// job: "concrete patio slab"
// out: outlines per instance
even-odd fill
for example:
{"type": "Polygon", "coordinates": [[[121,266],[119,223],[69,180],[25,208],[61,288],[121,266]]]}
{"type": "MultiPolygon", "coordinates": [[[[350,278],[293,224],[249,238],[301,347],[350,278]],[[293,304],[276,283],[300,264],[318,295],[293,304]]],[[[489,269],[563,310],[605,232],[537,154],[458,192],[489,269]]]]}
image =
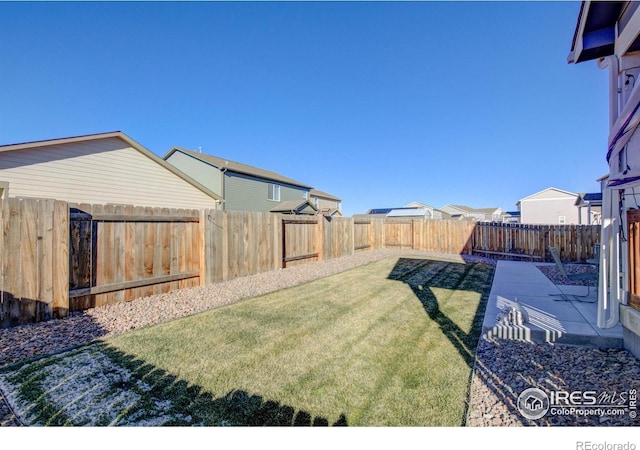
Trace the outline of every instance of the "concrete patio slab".
{"type": "Polygon", "coordinates": [[[483,323],[483,334],[488,338],[511,339],[535,342],[551,342],[572,345],[584,345],[602,348],[622,348],[622,328],[620,324],[610,329],[601,329],[597,327],[597,289],[593,287],[589,290],[589,295],[583,298],[571,297],[587,294],[587,286],[557,286],[540,271],[537,263],[514,261],[498,261],[483,323]],[[521,324],[506,324],[497,322],[498,315],[506,308],[515,306],[518,301],[529,320],[521,324]]]}

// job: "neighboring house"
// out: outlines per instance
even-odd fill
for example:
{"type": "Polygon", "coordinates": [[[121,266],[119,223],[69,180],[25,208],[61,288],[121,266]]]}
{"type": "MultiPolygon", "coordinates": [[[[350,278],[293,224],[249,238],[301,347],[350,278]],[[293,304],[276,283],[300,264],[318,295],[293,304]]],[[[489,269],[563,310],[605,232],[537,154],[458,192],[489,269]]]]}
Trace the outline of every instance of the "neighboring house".
{"type": "Polygon", "coordinates": [[[441,208],[442,211],[450,215],[453,219],[479,221],[493,221],[502,222],[504,216],[506,212],[500,208],[473,208],[463,205],[458,205],[448,204],[441,208]]]}
{"type": "Polygon", "coordinates": [[[602,205],[602,193],[579,193],[575,205],[579,210],[579,216],[580,224],[595,225],[601,225],[602,205]]]}
{"type": "Polygon", "coordinates": [[[518,201],[516,205],[521,214],[520,221],[523,224],[580,224],[579,209],[575,206],[579,196],[578,194],[552,187],[543,190],[528,196],[518,201]]]}
{"type": "Polygon", "coordinates": [[[428,218],[435,219],[440,219],[451,218],[447,214],[440,210],[432,206],[428,205],[418,202],[412,202],[404,206],[407,207],[413,207],[426,210],[430,213],[428,218]]]}
{"type": "Polygon", "coordinates": [[[316,208],[318,212],[326,216],[342,216],[341,207],[341,199],[325,192],[315,189],[311,189],[309,195],[309,199],[312,205],[316,208]]]}
{"type": "Polygon", "coordinates": [[[599,68],[609,68],[609,127],[608,148],[603,150],[609,165],[609,174],[602,179],[602,212],[600,266],[597,325],[601,328],[609,328],[622,323],[624,347],[640,359],[640,276],[640,217],[638,206],[640,203],[640,97],[640,2],[582,2],[568,59],[569,64],[596,60],[599,68]]]}
{"type": "Polygon", "coordinates": [[[403,218],[422,219],[427,220],[432,219],[431,213],[428,209],[420,208],[402,208],[398,209],[393,209],[387,213],[386,217],[391,218],[403,218]]]}
{"type": "Polygon", "coordinates": [[[51,198],[76,203],[107,204],[125,204],[139,206],[177,208],[221,208],[221,197],[176,169],[122,132],[112,132],[0,146],[0,184],[3,196],[19,197],[51,198]]]}
{"type": "Polygon", "coordinates": [[[366,213],[362,214],[354,214],[353,217],[356,218],[382,218],[387,217],[388,214],[393,211],[409,210],[414,212],[419,208],[411,207],[400,207],[396,208],[377,208],[369,209],[366,213]]]}
{"type": "Polygon", "coordinates": [[[403,207],[391,208],[376,208],[368,210],[366,214],[359,214],[358,217],[379,217],[402,218],[414,218],[426,220],[435,219],[450,219],[450,217],[445,213],[433,207],[417,202],[413,202],[403,207]]]}
{"type": "Polygon", "coordinates": [[[520,219],[521,215],[520,211],[506,211],[503,217],[503,223],[516,223],[514,224],[520,223],[520,219]]]}
{"type": "Polygon", "coordinates": [[[174,146],[163,158],[167,162],[194,179],[224,199],[224,209],[230,211],[248,211],[267,212],[271,211],[281,203],[291,201],[308,200],[312,187],[274,172],[221,158],[174,146]]]}

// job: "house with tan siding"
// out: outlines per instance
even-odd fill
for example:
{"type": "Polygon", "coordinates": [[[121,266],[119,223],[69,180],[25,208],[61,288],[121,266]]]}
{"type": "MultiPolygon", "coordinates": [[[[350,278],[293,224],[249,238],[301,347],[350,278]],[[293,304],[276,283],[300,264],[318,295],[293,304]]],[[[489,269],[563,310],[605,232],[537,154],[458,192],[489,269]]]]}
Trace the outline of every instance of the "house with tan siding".
{"type": "Polygon", "coordinates": [[[474,208],[463,205],[457,205],[449,204],[442,207],[441,210],[450,216],[451,218],[460,220],[481,221],[502,222],[506,213],[503,209],[494,207],[486,208],[474,208]]]}
{"type": "Polygon", "coordinates": [[[309,200],[312,187],[278,173],[218,157],[179,147],[174,147],[162,158],[168,163],[203,185],[224,199],[224,209],[230,211],[249,211],[266,212],[278,210],[278,205],[285,202],[304,200],[309,200]]]}
{"type": "Polygon", "coordinates": [[[342,216],[341,207],[342,199],[322,191],[315,189],[310,189],[310,201],[317,210],[322,214],[326,216],[342,216]]]}
{"type": "Polygon", "coordinates": [[[195,209],[209,208],[221,209],[222,198],[211,190],[184,174],[120,131],[0,146],[0,185],[2,196],[17,197],[51,198],[76,203],[107,204],[124,204],[138,206],[195,209]]]}

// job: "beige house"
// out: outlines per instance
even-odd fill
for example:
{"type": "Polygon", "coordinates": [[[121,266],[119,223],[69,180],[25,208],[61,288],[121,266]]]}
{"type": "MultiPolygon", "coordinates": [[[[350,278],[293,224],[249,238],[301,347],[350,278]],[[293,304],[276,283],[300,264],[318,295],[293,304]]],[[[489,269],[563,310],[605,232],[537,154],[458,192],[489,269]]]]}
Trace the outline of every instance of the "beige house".
{"type": "Polygon", "coordinates": [[[552,187],[543,190],[526,197],[520,200],[516,204],[520,213],[520,223],[525,224],[577,224],[584,223],[588,219],[585,212],[585,217],[581,219],[579,215],[580,209],[575,205],[579,198],[579,194],[552,187]]]}
{"type": "Polygon", "coordinates": [[[138,206],[197,209],[208,208],[221,209],[222,198],[176,169],[122,132],[117,131],[105,133],[0,146],[0,184],[3,196],[18,197],[51,198],[76,203],[107,204],[125,204],[138,206]]]}
{"type": "Polygon", "coordinates": [[[463,205],[458,205],[448,204],[441,208],[442,211],[449,215],[454,219],[477,221],[481,221],[502,222],[503,216],[507,213],[503,209],[494,207],[488,208],[474,208],[463,205]]]}
{"type": "Polygon", "coordinates": [[[417,202],[412,202],[404,206],[407,208],[415,208],[422,209],[428,211],[427,218],[434,219],[450,219],[450,216],[442,211],[432,206],[423,203],[417,202]]]}
{"type": "Polygon", "coordinates": [[[339,198],[325,192],[315,189],[311,189],[309,193],[309,200],[318,211],[318,213],[327,216],[342,216],[341,207],[342,200],[339,198]]]}

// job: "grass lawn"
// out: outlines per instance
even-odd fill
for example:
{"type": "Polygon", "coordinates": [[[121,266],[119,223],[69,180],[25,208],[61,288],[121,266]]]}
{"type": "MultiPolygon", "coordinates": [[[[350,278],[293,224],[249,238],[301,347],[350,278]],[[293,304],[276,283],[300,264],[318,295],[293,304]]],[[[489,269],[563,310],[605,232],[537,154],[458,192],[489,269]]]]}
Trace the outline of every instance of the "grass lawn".
{"type": "Polygon", "coordinates": [[[483,264],[396,257],[194,316],[135,331],[65,354],[52,357],[0,374],[4,391],[14,389],[14,396],[30,407],[31,423],[37,424],[251,425],[444,426],[464,425],[471,370],[494,268],[483,264]],[[103,405],[88,423],[87,413],[98,404],[103,405]]]}

